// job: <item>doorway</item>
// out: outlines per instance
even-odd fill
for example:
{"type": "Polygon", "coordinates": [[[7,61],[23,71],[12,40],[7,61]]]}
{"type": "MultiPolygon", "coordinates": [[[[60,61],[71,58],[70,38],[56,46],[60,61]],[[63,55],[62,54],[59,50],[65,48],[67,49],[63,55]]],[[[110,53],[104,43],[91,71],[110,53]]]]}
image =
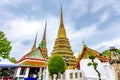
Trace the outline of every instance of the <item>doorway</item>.
{"type": "Polygon", "coordinates": [[[29,74],[28,77],[31,78],[38,78],[38,73],[40,69],[41,68],[30,68],[29,74]]]}

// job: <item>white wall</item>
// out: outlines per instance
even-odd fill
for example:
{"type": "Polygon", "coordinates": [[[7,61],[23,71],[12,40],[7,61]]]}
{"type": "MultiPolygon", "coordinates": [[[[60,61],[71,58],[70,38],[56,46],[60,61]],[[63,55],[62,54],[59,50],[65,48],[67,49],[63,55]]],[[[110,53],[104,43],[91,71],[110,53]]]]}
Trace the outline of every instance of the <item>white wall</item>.
{"type": "Polygon", "coordinates": [[[103,62],[102,65],[103,63],[103,67],[105,71],[107,79],[110,80],[116,80],[115,75],[115,73],[113,67],[107,62],[103,62]]]}
{"type": "MultiPolygon", "coordinates": [[[[97,62],[98,63],[97,69],[100,72],[101,75],[101,78],[102,80],[116,80],[114,79],[114,75],[113,74],[114,74],[113,69],[111,68],[111,65],[109,65],[109,63],[103,63],[100,60],[97,59],[95,59],[95,62],[97,62]],[[113,73],[113,74],[112,73],[113,73]]],[[[95,79],[98,79],[98,75],[97,75],[97,72],[94,69],[92,65],[91,66],[88,66],[87,64],[92,61],[90,59],[82,59],[80,63],[80,67],[84,74],[85,75],[85,78],[95,78],[95,79]]]]}
{"type": "Polygon", "coordinates": [[[63,80],[84,80],[84,76],[82,71],[80,70],[66,70],[65,73],[65,79],[63,80]],[[72,72],[73,76],[73,79],[70,79],[70,75],[72,72]],[[77,73],[78,78],[75,77],[75,74],[77,73]],[[80,76],[81,73],[81,78],[80,76]]]}

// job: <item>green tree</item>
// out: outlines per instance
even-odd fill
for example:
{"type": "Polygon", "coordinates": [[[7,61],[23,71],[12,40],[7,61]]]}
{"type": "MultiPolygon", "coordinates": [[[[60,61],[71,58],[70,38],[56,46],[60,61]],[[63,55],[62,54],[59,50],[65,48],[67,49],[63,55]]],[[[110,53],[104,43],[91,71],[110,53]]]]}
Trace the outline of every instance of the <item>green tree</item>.
{"type": "Polygon", "coordinates": [[[9,53],[12,47],[11,48],[10,42],[10,40],[9,42],[5,36],[5,35],[1,30],[0,32],[0,57],[5,58],[9,58],[9,53]]]}
{"type": "Polygon", "coordinates": [[[17,61],[14,57],[10,57],[9,60],[10,61],[13,63],[16,63],[17,61]]]}
{"type": "Polygon", "coordinates": [[[116,51],[119,55],[120,53],[120,49],[117,49],[116,51]]]}
{"type": "Polygon", "coordinates": [[[112,51],[106,50],[102,52],[102,55],[108,57],[110,56],[111,52],[112,51]]]}
{"type": "Polygon", "coordinates": [[[56,74],[58,79],[58,73],[64,74],[63,73],[65,72],[66,66],[66,62],[65,61],[60,55],[56,54],[51,57],[50,58],[48,62],[48,69],[50,73],[50,77],[51,75],[53,80],[53,74],[56,74]]]}
{"type": "Polygon", "coordinates": [[[99,80],[101,80],[101,76],[99,71],[97,70],[98,62],[97,64],[94,60],[95,58],[92,54],[91,56],[90,54],[89,59],[93,61],[91,62],[89,62],[88,65],[89,66],[93,65],[94,69],[97,73],[99,78],[99,80]]]}

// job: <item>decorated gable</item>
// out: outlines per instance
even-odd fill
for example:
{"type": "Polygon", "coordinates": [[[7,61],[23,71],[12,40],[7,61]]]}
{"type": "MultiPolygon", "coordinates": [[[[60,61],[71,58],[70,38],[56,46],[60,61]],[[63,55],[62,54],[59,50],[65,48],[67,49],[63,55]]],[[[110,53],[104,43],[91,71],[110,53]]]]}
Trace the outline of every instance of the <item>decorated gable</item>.
{"type": "Polygon", "coordinates": [[[104,62],[108,61],[108,59],[99,55],[101,54],[95,50],[89,48],[85,45],[83,45],[83,48],[81,53],[78,57],[79,62],[81,59],[85,59],[89,58],[90,53],[91,54],[97,58],[101,61],[106,61],[104,62]]]}
{"type": "Polygon", "coordinates": [[[37,48],[32,52],[30,53],[32,54],[29,54],[25,57],[30,58],[35,58],[39,59],[43,58],[43,56],[39,48],[37,48]]]}

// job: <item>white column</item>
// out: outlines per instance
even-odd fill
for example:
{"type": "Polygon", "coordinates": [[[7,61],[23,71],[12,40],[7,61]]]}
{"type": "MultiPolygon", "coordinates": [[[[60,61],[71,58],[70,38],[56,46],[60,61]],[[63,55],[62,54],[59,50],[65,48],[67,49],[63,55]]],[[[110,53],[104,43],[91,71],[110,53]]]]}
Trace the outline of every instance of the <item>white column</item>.
{"type": "Polygon", "coordinates": [[[17,67],[19,68],[17,69],[15,77],[19,77],[21,69],[21,67],[17,67]]]}
{"type": "Polygon", "coordinates": [[[39,75],[38,79],[41,80],[42,69],[41,67],[38,73],[38,77],[39,75]]]}
{"type": "Polygon", "coordinates": [[[46,80],[48,80],[49,76],[48,66],[46,69],[46,80]]]}
{"type": "Polygon", "coordinates": [[[30,68],[26,68],[25,77],[26,79],[28,76],[30,68]]]}

